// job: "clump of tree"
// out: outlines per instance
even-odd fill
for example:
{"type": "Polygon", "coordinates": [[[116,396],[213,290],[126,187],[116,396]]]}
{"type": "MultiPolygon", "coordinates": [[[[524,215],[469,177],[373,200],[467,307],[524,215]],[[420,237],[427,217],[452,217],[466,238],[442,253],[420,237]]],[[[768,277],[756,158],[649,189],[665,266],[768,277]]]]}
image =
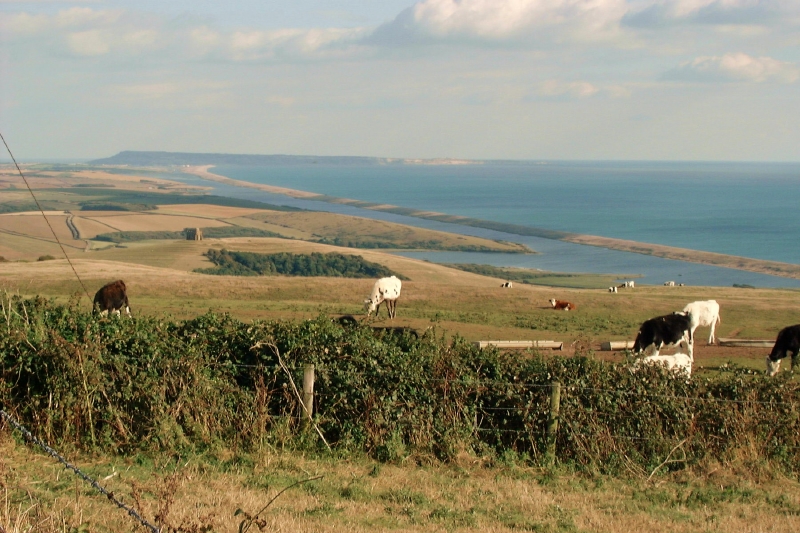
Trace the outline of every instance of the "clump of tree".
{"type": "Polygon", "coordinates": [[[43,255],[38,257],[37,261],[43,261],[54,260],[55,258],[54,256],[50,255],[43,255]]]}
{"type": "MultiPolygon", "coordinates": [[[[117,243],[133,242],[147,240],[156,240],[160,239],[167,240],[186,239],[188,231],[195,228],[186,228],[181,231],[125,231],[105,233],[97,235],[94,240],[117,243]]],[[[222,227],[214,227],[200,228],[205,238],[261,237],[284,238],[280,234],[256,228],[237,226],[224,226],[222,227]]]]}
{"type": "Polygon", "coordinates": [[[132,212],[149,211],[157,209],[158,206],[153,204],[128,203],[120,202],[84,202],[80,204],[82,211],[115,211],[132,212]]]}
{"type": "Polygon", "coordinates": [[[379,264],[368,261],[357,255],[347,255],[339,253],[326,253],[297,254],[285,252],[272,254],[209,249],[204,255],[217,266],[215,267],[195,270],[195,272],[218,275],[256,276],[261,275],[281,275],[310,277],[314,276],[364,278],[384,277],[394,275],[401,279],[408,279],[379,264]]]}

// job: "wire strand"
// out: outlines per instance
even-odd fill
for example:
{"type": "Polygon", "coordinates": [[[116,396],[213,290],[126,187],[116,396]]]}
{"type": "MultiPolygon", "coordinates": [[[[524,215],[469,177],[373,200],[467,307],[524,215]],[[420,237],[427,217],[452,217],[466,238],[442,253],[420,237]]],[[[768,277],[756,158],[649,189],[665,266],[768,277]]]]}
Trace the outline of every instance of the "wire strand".
{"type": "Polygon", "coordinates": [[[32,197],[61,250],[64,256],[90,302],[92,300],[86,287],[77,272],[62,243],[56,233],[34,193],[15,158],[2,133],[0,133],[0,138],[5,146],[15,166],[25,185],[32,197]]]}

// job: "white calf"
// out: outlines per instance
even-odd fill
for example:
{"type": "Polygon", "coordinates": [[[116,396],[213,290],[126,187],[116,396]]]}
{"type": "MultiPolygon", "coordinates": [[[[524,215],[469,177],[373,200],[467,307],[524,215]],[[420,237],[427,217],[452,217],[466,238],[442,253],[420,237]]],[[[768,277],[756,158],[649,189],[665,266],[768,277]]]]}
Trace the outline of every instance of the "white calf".
{"type": "Polygon", "coordinates": [[[642,358],[635,361],[633,366],[636,368],[643,364],[659,364],[666,365],[667,369],[685,373],[687,376],[691,376],[692,364],[692,359],[689,355],[681,353],[676,353],[671,355],[653,355],[642,358]]]}
{"type": "Polygon", "coordinates": [[[710,334],[708,340],[709,345],[715,343],[715,326],[721,322],[719,314],[720,310],[719,304],[714,300],[698,301],[687,304],[682,311],[688,313],[691,319],[690,326],[690,338],[693,343],[694,339],[694,332],[700,326],[710,326],[710,334]]]}

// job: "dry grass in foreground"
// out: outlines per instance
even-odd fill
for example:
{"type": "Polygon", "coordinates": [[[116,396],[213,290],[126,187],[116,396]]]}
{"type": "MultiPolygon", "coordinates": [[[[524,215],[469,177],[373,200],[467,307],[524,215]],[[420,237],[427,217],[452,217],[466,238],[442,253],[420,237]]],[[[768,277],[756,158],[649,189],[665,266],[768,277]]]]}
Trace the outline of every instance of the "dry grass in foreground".
{"type": "MultiPolygon", "coordinates": [[[[524,467],[514,463],[488,464],[480,458],[465,454],[457,464],[444,465],[420,456],[400,464],[383,464],[364,458],[344,459],[265,449],[252,455],[221,451],[200,456],[180,456],[115,458],[84,456],[74,459],[86,472],[165,531],[238,531],[246,515],[236,513],[238,508],[253,516],[283,489],[299,481],[322,477],[289,489],[260,515],[262,530],[255,522],[249,531],[456,531],[639,532],[754,531],[787,532],[800,530],[800,487],[797,482],[774,475],[744,457],[728,469],[706,464],[676,473],[623,480],[599,476],[579,476],[562,469],[549,470],[524,467]]],[[[7,533],[89,531],[142,531],[135,521],[54,461],[11,440],[6,429],[0,438],[0,523],[7,533]]]]}

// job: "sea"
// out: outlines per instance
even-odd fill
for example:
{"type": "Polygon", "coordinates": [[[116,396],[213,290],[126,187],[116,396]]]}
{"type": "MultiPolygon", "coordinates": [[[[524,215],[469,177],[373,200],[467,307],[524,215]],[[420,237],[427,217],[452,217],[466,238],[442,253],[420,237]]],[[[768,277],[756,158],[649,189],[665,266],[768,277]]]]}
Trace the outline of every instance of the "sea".
{"type": "MultiPolygon", "coordinates": [[[[236,180],[278,186],[339,197],[545,229],[616,238],[740,256],[800,264],[800,163],[487,161],[479,164],[418,164],[355,165],[313,164],[254,166],[217,166],[210,171],[236,180]]],[[[560,272],[618,274],[622,280],[636,275],[637,283],[660,284],[669,280],[690,285],[716,286],[749,285],[757,287],[800,287],[800,280],[698,264],[427,220],[325,202],[296,199],[253,189],[201,181],[221,195],[397,222],[409,225],[526,244],[538,254],[446,252],[401,252],[397,254],[440,263],[472,263],[519,267],[560,272]]]]}

